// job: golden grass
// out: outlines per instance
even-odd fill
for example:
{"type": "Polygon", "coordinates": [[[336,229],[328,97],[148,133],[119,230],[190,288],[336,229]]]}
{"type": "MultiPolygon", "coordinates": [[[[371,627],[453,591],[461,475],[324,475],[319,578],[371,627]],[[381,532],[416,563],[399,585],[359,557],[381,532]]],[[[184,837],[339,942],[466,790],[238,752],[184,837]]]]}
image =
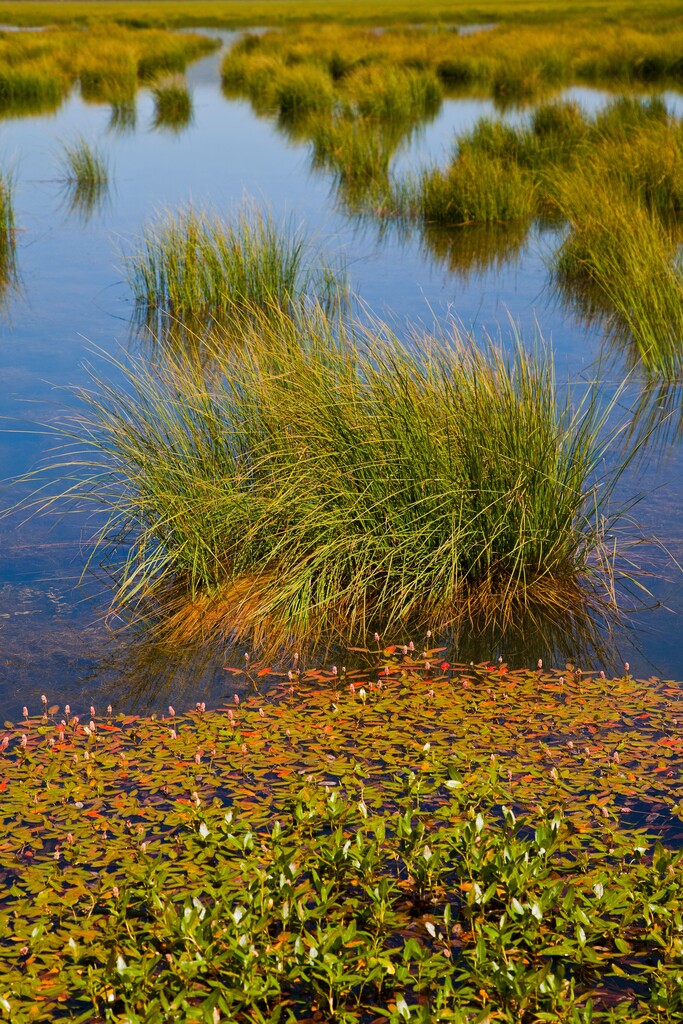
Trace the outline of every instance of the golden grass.
{"type": "Polygon", "coordinates": [[[87,31],[77,26],[53,28],[40,33],[0,33],[0,105],[4,111],[18,112],[55,109],[73,86],[79,84],[83,98],[87,101],[122,104],[130,101],[141,82],[159,73],[182,71],[187,63],[216,47],[215,41],[193,33],[179,34],[160,29],[136,29],[112,23],[95,24],[87,31]]]}
{"type": "Polygon", "coordinates": [[[399,22],[417,23],[434,22],[464,23],[499,22],[544,24],[585,19],[601,24],[608,24],[616,19],[622,22],[648,26],[659,23],[679,14],[681,9],[671,0],[553,0],[482,0],[466,2],[455,0],[318,0],[190,0],[155,0],[143,3],[138,0],[67,0],[60,2],[41,0],[11,0],[0,4],[0,20],[7,23],[29,25],[72,22],[91,23],[111,20],[144,26],[157,25],[219,25],[235,27],[303,21],[389,24],[399,22]]]}

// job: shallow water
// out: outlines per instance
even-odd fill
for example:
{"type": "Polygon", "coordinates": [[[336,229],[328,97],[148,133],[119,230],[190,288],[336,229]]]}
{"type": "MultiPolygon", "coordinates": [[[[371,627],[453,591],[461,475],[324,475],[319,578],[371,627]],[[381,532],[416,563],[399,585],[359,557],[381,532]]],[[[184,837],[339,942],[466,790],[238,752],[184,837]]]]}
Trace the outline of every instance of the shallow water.
{"type": "MultiPolygon", "coordinates": [[[[113,124],[109,107],[85,103],[75,93],[56,114],[0,121],[0,165],[15,167],[19,289],[9,296],[0,332],[0,477],[10,478],[35,466],[55,444],[43,428],[60,418],[65,387],[87,382],[84,360],[99,361],[96,349],[123,354],[128,344],[132,302],[122,270],[122,254],[155,210],[192,201],[229,213],[247,194],[269,205],[276,217],[288,214],[309,228],[327,251],[344,255],[353,288],[372,310],[402,322],[455,316],[467,326],[509,334],[511,317],[528,338],[539,328],[556,353],[559,378],[589,376],[604,347],[599,330],[586,328],[553,297],[548,286],[547,257],[557,241],[557,229],[535,229],[491,269],[465,268],[445,235],[408,233],[351,218],[339,210],[328,175],[310,168],[308,145],[289,141],[272,120],[256,118],[247,103],[222,97],[218,80],[219,54],[213,54],[188,70],[195,105],[192,123],[180,132],[154,127],[153,101],[147,90],[138,94],[134,123],[113,124]],[[60,143],[81,135],[101,145],[109,159],[112,184],[107,196],[89,218],[71,208],[58,177],[60,143]]],[[[201,658],[164,654],[126,636],[111,636],[103,620],[110,594],[106,580],[83,572],[96,519],[50,515],[27,519],[25,510],[0,520],[0,704],[4,717],[16,716],[23,703],[35,705],[44,691],[52,701],[117,702],[118,706],[158,706],[169,693],[187,692],[188,700],[214,700],[224,692],[223,650],[201,658]]],[[[680,444],[662,448],[623,478],[619,493],[646,495],[636,511],[646,534],[656,534],[669,548],[643,547],[638,556],[653,575],[647,582],[659,607],[630,616],[618,639],[618,656],[630,660],[632,672],[683,678],[681,574],[673,562],[683,558],[683,479],[680,444]]],[[[435,119],[421,129],[396,159],[402,170],[445,158],[452,146],[453,133],[471,127],[480,116],[495,113],[493,102],[480,98],[447,99],[435,119]]],[[[589,109],[607,101],[607,93],[584,89],[572,91],[589,109]]],[[[1,504],[10,505],[31,492],[27,483],[7,486],[1,504]]],[[[619,381],[624,371],[617,356],[608,362],[609,378],[619,381]]],[[[671,107],[683,112],[683,97],[666,94],[671,107]]]]}

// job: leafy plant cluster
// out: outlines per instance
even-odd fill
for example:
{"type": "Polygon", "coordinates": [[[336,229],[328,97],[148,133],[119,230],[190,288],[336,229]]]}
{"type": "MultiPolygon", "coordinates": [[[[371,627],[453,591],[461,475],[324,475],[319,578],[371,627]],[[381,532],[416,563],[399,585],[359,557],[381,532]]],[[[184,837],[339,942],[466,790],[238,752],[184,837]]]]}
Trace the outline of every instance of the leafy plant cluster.
{"type": "Polygon", "coordinates": [[[506,665],[450,666],[435,647],[420,654],[389,647],[366,670],[301,671],[297,658],[288,673],[250,663],[233,673],[238,690],[223,709],[137,718],[51,707],[7,730],[1,744],[3,807],[0,866],[6,884],[0,903],[0,1012],[13,1021],[313,1021],[573,1022],[677,1022],[683,1009],[683,891],[680,846],[680,791],[683,705],[679,685],[566,671],[509,672],[506,665]]]}

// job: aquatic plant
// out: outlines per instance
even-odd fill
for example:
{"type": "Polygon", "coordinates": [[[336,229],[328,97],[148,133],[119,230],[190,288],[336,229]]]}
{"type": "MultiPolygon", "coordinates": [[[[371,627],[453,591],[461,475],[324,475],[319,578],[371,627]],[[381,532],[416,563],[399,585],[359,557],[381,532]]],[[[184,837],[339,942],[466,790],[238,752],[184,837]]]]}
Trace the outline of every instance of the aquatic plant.
{"type": "Polygon", "coordinates": [[[52,110],[59,106],[67,91],[68,87],[55,65],[48,61],[29,62],[25,65],[15,66],[4,64],[0,59],[0,111],[4,115],[8,113],[34,113],[52,110]]]}
{"type": "Polygon", "coordinates": [[[38,33],[0,33],[0,111],[4,115],[57,109],[74,84],[79,84],[82,96],[87,102],[131,103],[142,78],[146,80],[160,71],[183,69],[187,62],[217,47],[217,41],[191,33],[174,33],[158,30],[125,28],[111,23],[98,23],[86,29],[81,25],[57,26],[48,18],[49,27],[38,33]]]}
{"type": "Polygon", "coordinates": [[[310,299],[332,306],[341,299],[344,288],[341,271],[322,261],[303,233],[290,222],[278,226],[270,216],[247,204],[229,220],[223,220],[216,214],[196,210],[190,207],[175,213],[170,211],[162,214],[147,227],[137,248],[125,258],[127,274],[141,320],[156,329],[165,316],[189,326],[231,320],[238,314],[250,315],[256,307],[262,310],[292,309],[310,299]]]}
{"type": "Polygon", "coordinates": [[[680,339],[683,334],[683,276],[674,259],[675,241],[645,203],[618,186],[619,167],[611,177],[599,164],[591,177],[586,168],[557,180],[559,205],[573,229],[554,257],[554,277],[584,314],[590,316],[597,314],[605,319],[608,333],[618,340],[634,346],[637,359],[646,370],[672,378],[678,375],[680,364],[680,339]]]}
{"type": "Polygon", "coordinates": [[[162,79],[154,83],[151,89],[155,104],[154,117],[154,127],[169,127],[175,130],[180,130],[190,124],[192,117],[192,98],[186,82],[182,77],[176,76],[162,79]]]}
{"type": "Polygon", "coordinates": [[[81,137],[71,143],[63,142],[61,157],[62,175],[67,203],[70,210],[86,217],[90,215],[108,194],[109,186],[109,174],[105,157],[101,151],[81,137]]]}
{"type": "MultiPolygon", "coordinates": [[[[89,452],[80,468],[65,466],[75,495],[110,508],[110,522],[100,539],[128,545],[129,556],[118,582],[116,605],[145,616],[153,609],[160,633],[186,639],[217,634],[276,644],[291,635],[308,644],[337,635],[346,640],[374,620],[393,625],[413,620],[457,624],[480,615],[486,623],[509,623],[518,612],[543,605],[561,610],[611,604],[612,560],[603,549],[604,532],[616,523],[609,506],[611,486],[601,467],[610,435],[594,389],[578,402],[556,388],[550,354],[541,348],[529,355],[518,342],[510,359],[492,341],[482,349],[456,331],[443,338],[419,336],[406,347],[382,323],[367,331],[306,308],[289,316],[271,307],[233,325],[227,341],[215,337],[211,372],[177,355],[147,366],[142,359],[123,369],[127,387],[116,390],[97,378],[81,393],[83,423],[74,427],[78,448],[89,452]],[[86,465],[87,483],[78,477],[86,465]]],[[[72,491],[68,479],[59,479],[59,491],[72,491]]]]}
{"type": "Polygon", "coordinates": [[[11,173],[3,172],[0,176],[0,302],[4,297],[8,289],[16,280],[16,244],[13,195],[14,189],[14,181],[11,173]]]}
{"type": "Polygon", "coordinates": [[[395,187],[392,202],[387,209],[404,216],[415,216],[429,223],[452,225],[473,223],[484,224],[514,220],[529,220],[535,209],[535,190],[533,178],[517,165],[481,155],[474,159],[467,153],[462,153],[446,171],[436,168],[426,171],[418,178],[409,178],[395,187]]]}
{"type": "Polygon", "coordinates": [[[505,663],[457,667],[444,658],[444,649],[427,635],[424,647],[373,644],[366,670],[304,669],[295,657],[280,670],[248,660],[230,673],[228,705],[211,712],[200,699],[185,713],[174,696],[165,714],[146,717],[42,703],[42,710],[6,725],[0,744],[5,818],[0,831],[0,867],[7,880],[0,897],[0,1016],[13,1020],[161,1018],[161,1013],[208,1021],[301,1020],[318,1006],[321,1019],[357,1021],[375,1018],[470,1021],[488,1015],[508,1024],[534,1018],[613,1024],[616,1019],[672,1024],[680,1018],[681,782],[683,706],[679,684],[609,677],[576,669],[511,671],[505,663]]]}

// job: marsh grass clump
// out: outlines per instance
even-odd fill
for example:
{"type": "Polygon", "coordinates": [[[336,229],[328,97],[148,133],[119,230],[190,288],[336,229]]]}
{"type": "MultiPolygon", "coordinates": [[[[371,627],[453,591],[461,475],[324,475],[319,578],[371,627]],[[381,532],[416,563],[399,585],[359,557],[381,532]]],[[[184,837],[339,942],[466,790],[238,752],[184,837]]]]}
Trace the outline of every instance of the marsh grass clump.
{"type": "Polygon", "coordinates": [[[178,75],[155,82],[151,89],[154,100],[154,127],[168,127],[179,131],[191,124],[193,113],[193,106],[190,91],[185,80],[178,75]]]}
{"type": "Polygon", "coordinates": [[[394,192],[393,207],[400,215],[417,217],[425,222],[444,225],[487,224],[518,220],[529,220],[535,209],[535,187],[532,177],[515,163],[511,164],[494,157],[480,156],[476,158],[463,152],[446,171],[436,168],[426,171],[418,178],[409,179],[396,187],[394,192]]]}
{"type": "Polygon", "coordinates": [[[573,300],[584,315],[600,317],[605,322],[608,334],[635,347],[639,360],[646,369],[672,377],[677,376],[681,361],[680,341],[683,336],[683,274],[675,259],[676,241],[653,211],[622,189],[599,169],[590,181],[583,170],[578,181],[570,174],[560,185],[560,204],[571,226],[571,232],[554,257],[554,275],[565,294],[573,300]]]}
{"type": "Polygon", "coordinates": [[[176,213],[168,211],[148,226],[136,250],[126,257],[125,265],[140,319],[154,330],[166,319],[199,326],[218,322],[231,323],[242,315],[250,317],[254,310],[292,310],[315,298],[329,309],[342,299],[344,287],[342,270],[322,261],[302,232],[291,224],[276,225],[272,217],[247,204],[228,222],[211,213],[188,208],[176,213]]]}
{"type": "Polygon", "coordinates": [[[17,114],[38,113],[54,110],[59,106],[68,90],[68,84],[60,73],[58,68],[50,60],[29,62],[16,66],[4,63],[0,59],[0,114],[17,114]]]}
{"type": "Polygon", "coordinates": [[[110,505],[109,539],[130,549],[118,586],[116,606],[142,615],[154,608],[160,634],[183,642],[205,636],[226,636],[277,646],[289,637],[302,644],[355,636],[377,621],[386,629],[410,622],[459,625],[477,616],[501,625],[535,605],[562,611],[610,603],[611,571],[602,536],[614,524],[609,507],[610,485],[600,474],[607,438],[596,392],[589,390],[582,401],[556,387],[550,354],[540,348],[530,355],[519,342],[509,358],[491,341],[482,348],[455,331],[447,337],[416,337],[406,347],[381,323],[370,329],[331,321],[318,309],[294,317],[255,310],[239,346],[217,343],[211,373],[179,356],[151,367],[139,360],[126,369],[127,386],[113,389],[97,378],[82,392],[83,418],[74,435],[88,448],[89,480],[74,481],[72,494],[110,505]]]}
{"type": "Polygon", "coordinates": [[[92,213],[108,194],[109,188],[109,174],[105,156],[100,150],[81,137],[71,143],[63,142],[61,158],[62,180],[68,205],[71,211],[87,217],[92,213]]]}
{"type": "Polygon", "coordinates": [[[7,291],[16,281],[16,244],[13,195],[14,189],[14,182],[11,174],[3,171],[0,175],[0,301],[7,291]]]}

